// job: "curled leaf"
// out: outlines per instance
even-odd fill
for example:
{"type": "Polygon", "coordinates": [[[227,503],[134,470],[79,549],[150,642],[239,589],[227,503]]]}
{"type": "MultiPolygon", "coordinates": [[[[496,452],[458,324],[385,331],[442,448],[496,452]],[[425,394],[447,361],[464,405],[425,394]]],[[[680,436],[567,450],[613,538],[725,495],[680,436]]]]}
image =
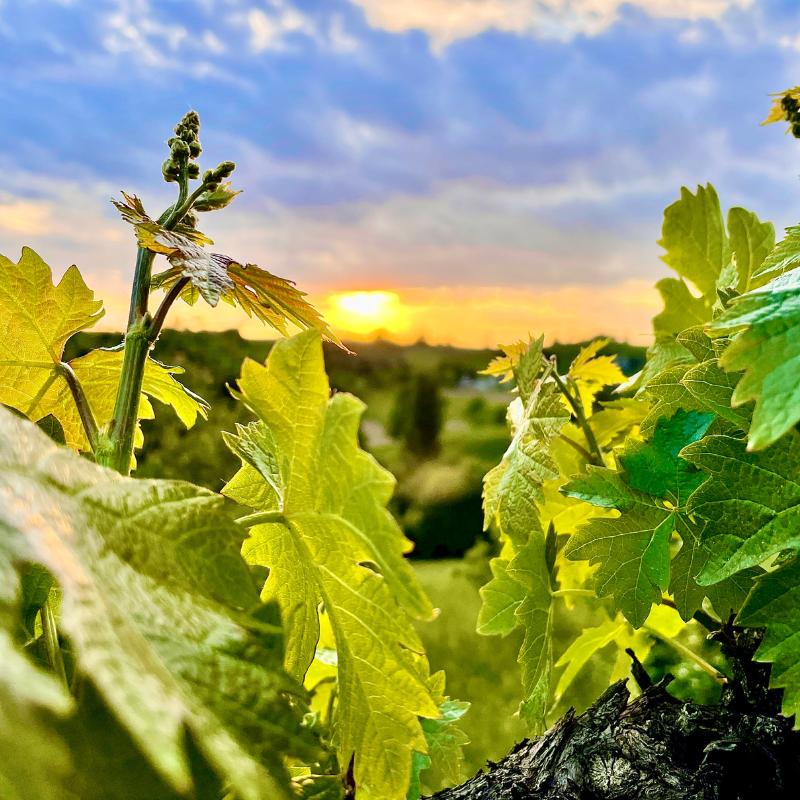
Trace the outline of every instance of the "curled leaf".
{"type": "Polygon", "coordinates": [[[206,212],[221,209],[229,205],[236,196],[241,193],[241,189],[235,191],[230,189],[231,181],[220,184],[216,189],[203,193],[193,205],[193,210],[200,212],[206,212]]]}

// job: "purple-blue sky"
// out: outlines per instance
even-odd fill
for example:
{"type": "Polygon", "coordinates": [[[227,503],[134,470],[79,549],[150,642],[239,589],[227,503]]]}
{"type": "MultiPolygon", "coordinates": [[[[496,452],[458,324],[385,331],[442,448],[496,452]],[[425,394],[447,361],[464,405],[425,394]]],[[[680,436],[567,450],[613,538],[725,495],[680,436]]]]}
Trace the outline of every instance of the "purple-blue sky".
{"type": "MultiPolygon", "coordinates": [[[[112,327],[123,319],[133,240],[107,200],[121,188],[138,193],[154,212],[170,201],[172,188],[159,180],[165,140],[176,120],[191,107],[201,112],[206,166],[228,157],[237,162],[236,184],[246,190],[229,210],[202,220],[221,250],[296,280],[336,316],[335,292],[376,289],[390,292],[384,327],[399,338],[486,344],[541,331],[565,339],[606,332],[645,343],[656,298],[647,287],[667,270],[658,260],[661,211],[685,184],[713,181],[725,206],[744,204],[781,227],[798,221],[800,149],[776,127],[760,129],[772,92],[800,82],[800,4],[794,0],[329,0],[0,0],[0,252],[15,257],[24,243],[35,247],[58,273],[75,261],[107,303],[112,327]]],[[[178,325],[228,327],[237,317],[182,308],[178,325]]]]}

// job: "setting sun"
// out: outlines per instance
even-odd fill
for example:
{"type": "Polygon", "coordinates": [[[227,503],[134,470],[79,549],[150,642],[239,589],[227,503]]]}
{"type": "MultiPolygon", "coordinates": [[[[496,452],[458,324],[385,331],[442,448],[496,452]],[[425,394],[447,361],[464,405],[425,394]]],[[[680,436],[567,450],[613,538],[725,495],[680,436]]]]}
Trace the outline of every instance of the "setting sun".
{"type": "Polygon", "coordinates": [[[377,331],[384,331],[388,333],[395,333],[407,327],[409,320],[408,310],[402,303],[397,293],[379,290],[341,292],[331,295],[328,300],[329,308],[328,316],[332,324],[342,330],[361,335],[371,334],[377,331]]]}

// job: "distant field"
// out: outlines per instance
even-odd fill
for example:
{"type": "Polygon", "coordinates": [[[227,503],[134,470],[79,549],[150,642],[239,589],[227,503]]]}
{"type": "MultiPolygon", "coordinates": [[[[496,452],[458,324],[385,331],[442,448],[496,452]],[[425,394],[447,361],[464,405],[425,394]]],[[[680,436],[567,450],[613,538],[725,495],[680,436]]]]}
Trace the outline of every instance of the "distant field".
{"type": "Polygon", "coordinates": [[[470,579],[468,570],[461,561],[438,561],[434,562],[416,562],[415,567],[420,581],[441,613],[436,621],[418,626],[433,669],[445,669],[448,677],[447,690],[450,696],[471,702],[472,706],[462,723],[472,742],[465,749],[468,774],[474,774],[485,762],[487,758],[498,759],[506,753],[512,744],[525,736],[524,728],[515,715],[521,694],[518,669],[515,663],[521,637],[513,635],[505,639],[480,636],[474,631],[480,603],[477,582],[470,579]]]}

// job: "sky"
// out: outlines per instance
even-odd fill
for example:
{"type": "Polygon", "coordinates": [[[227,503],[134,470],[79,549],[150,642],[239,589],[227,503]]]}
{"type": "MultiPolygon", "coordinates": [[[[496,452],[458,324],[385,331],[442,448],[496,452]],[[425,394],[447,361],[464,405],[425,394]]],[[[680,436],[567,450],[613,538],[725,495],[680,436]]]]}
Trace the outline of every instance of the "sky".
{"type": "MultiPolygon", "coordinates": [[[[792,0],[103,0],[0,0],[0,253],[16,259],[23,244],[33,247],[60,274],[74,262],[106,306],[105,328],[123,326],[135,252],[132,230],[120,221],[109,200],[123,189],[138,194],[154,216],[171,203],[175,188],[160,178],[171,128],[189,108],[202,116],[203,168],[229,158],[237,163],[234,185],[244,190],[227,210],[201,216],[201,229],[215,239],[214,249],[297,281],[345,338],[384,337],[486,347],[544,332],[548,340],[575,341],[605,333],[640,345],[650,342],[650,318],[660,305],[651,284],[668,273],[658,246],[662,212],[684,185],[713,182],[725,208],[742,204],[782,228],[797,222],[800,193],[798,143],[776,126],[760,128],[773,92],[800,83],[800,2],[792,0]]],[[[269,333],[231,309],[179,305],[168,324],[195,329],[239,328],[245,335],[261,339],[269,333]]]]}

